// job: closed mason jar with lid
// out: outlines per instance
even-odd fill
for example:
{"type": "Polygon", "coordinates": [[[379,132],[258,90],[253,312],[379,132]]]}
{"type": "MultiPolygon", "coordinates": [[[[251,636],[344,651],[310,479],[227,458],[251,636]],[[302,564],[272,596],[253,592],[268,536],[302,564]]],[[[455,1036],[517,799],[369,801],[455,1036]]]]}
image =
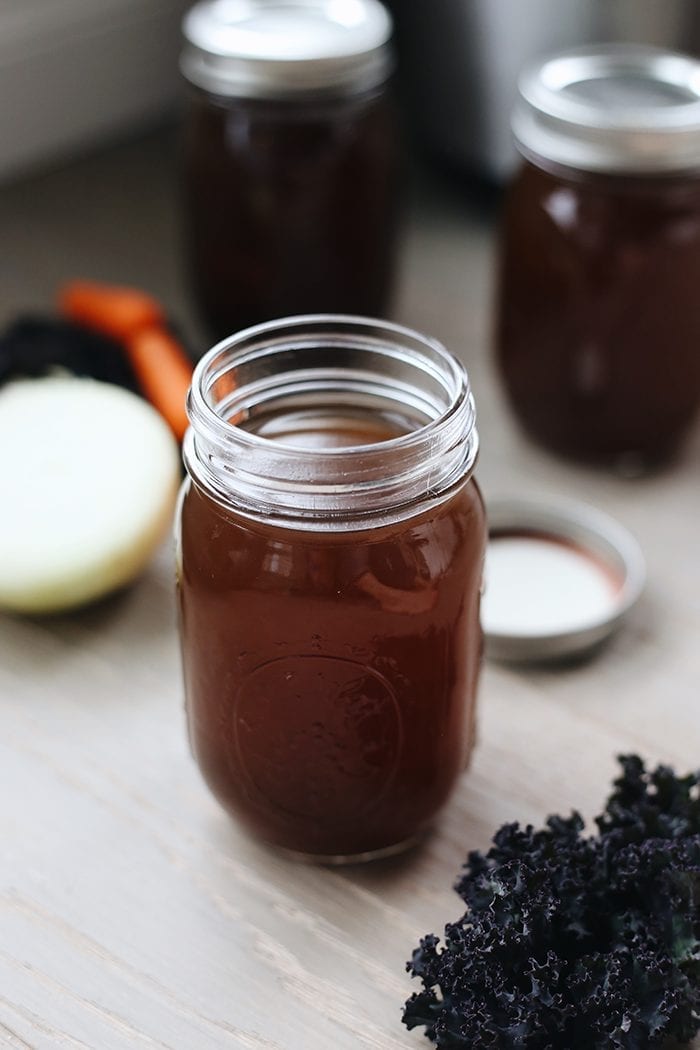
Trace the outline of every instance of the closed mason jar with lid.
{"type": "Polygon", "coordinates": [[[484,507],[472,474],[477,448],[474,406],[465,370],[438,342],[392,324],[338,316],[293,318],[251,328],[211,349],[196,369],[189,399],[190,428],[183,447],[188,474],[178,526],[178,574],[186,700],[192,750],[211,789],[226,808],[266,841],[310,857],[337,860],[372,857],[404,848],[426,830],[450,794],[471,753],[482,645],[479,606],[486,533],[484,507]]]}
{"type": "Polygon", "coordinates": [[[508,195],[501,242],[496,341],[501,372],[514,413],[534,438],[558,453],[639,469],[665,460],[676,450],[699,412],[700,390],[700,62],[682,55],[632,45],[593,47],[551,57],[523,74],[512,127],[524,161],[508,195]]]}
{"type": "Polygon", "coordinates": [[[394,114],[386,87],[393,68],[390,17],[378,0],[202,0],[186,16],[183,26],[185,44],[180,68],[191,86],[185,145],[185,229],[189,271],[197,303],[212,336],[218,339],[251,324],[293,314],[311,312],[342,312],[384,316],[388,308],[394,273],[398,207],[398,155],[394,114]]]}

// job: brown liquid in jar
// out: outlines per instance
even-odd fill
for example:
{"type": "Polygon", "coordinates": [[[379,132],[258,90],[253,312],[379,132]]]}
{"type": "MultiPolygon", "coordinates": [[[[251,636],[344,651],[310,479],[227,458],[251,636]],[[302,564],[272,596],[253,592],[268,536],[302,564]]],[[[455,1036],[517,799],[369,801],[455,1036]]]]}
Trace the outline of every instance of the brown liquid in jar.
{"type": "Polygon", "coordinates": [[[650,466],[674,453],[700,409],[700,178],[611,176],[547,171],[527,162],[510,191],[504,220],[497,316],[497,353],[508,397],[516,416],[535,439],[557,452],[584,460],[613,461],[630,456],[650,466]]]}
{"type": "Polygon", "coordinates": [[[221,99],[193,88],[185,144],[185,198],[187,250],[192,287],[202,316],[215,340],[251,325],[274,318],[316,312],[353,314],[376,317],[386,316],[393,287],[398,209],[398,153],[393,108],[384,90],[344,99],[304,100],[221,99]]]}
{"type": "MultiPolygon", "coordinates": [[[[484,509],[476,483],[468,479],[436,507],[395,524],[352,531],[303,531],[254,521],[221,506],[192,482],[182,508],[182,569],[180,595],[188,718],[192,748],[209,787],[226,808],[268,842],[315,857],[351,856],[389,849],[411,840],[426,829],[451,792],[474,744],[475,695],[481,656],[479,598],[486,534],[484,509]]],[[[363,414],[321,417],[298,413],[266,422],[255,432],[312,448],[344,447],[397,437],[401,430],[363,414]]]]}

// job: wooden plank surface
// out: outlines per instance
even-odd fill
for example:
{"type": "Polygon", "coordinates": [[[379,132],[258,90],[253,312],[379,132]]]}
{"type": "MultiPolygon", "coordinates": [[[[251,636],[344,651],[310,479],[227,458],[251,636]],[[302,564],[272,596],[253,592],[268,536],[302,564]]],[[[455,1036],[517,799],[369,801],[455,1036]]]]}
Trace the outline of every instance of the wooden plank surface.
{"type": "MultiPolygon", "coordinates": [[[[482,677],[480,743],[474,763],[434,835],[412,855],[360,869],[330,870],[296,865],[243,836],[210,799],[186,750],[169,545],[134,589],[97,609],[46,621],[0,618],[0,1047],[83,1050],[329,1050],[411,1050],[428,1044],[400,1026],[400,1005],[413,988],[403,966],[419,936],[458,916],[461,904],[450,888],[468,849],[485,846],[493,830],[506,819],[540,822],[552,810],[595,812],[604,800],[617,752],[633,749],[684,768],[700,765],[697,673],[700,669],[700,563],[696,552],[700,509],[700,437],[697,433],[671,471],[641,480],[621,480],[555,462],[524,443],[505,413],[488,358],[493,211],[488,202],[469,203],[469,187],[420,186],[406,239],[398,317],[443,339],[468,364],[477,398],[483,449],[478,473],[486,494],[556,494],[587,499],[618,517],[636,533],[649,560],[650,582],[644,601],[617,639],[590,664],[567,670],[520,672],[489,666],[482,677]]],[[[140,283],[159,294],[194,333],[179,276],[176,184],[170,139],[160,135],[0,192],[0,321],[25,308],[46,309],[58,280],[75,274],[140,283]]]]}

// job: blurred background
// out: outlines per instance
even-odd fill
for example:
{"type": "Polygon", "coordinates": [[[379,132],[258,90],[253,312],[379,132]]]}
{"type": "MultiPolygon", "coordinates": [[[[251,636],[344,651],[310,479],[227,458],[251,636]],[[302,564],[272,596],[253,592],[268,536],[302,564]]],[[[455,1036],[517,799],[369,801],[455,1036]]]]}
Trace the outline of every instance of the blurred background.
{"type": "MultiPolygon", "coordinates": [[[[399,51],[401,85],[407,125],[419,142],[437,157],[499,181],[512,169],[515,156],[508,124],[519,71],[526,62],[549,51],[596,41],[634,41],[696,53],[700,37],[697,4],[688,0],[545,0],[390,0],[399,51]]],[[[0,12],[0,178],[6,180],[135,130],[142,130],[176,114],[184,92],[178,74],[181,17],[189,5],[183,0],[3,0],[0,12]]]]}
{"type": "Polygon", "coordinates": [[[547,53],[591,43],[634,42],[694,52],[698,41],[698,10],[691,0],[671,0],[663,5],[648,0],[439,0],[427,4],[418,0],[394,0],[391,5],[396,21],[407,118],[421,140],[435,155],[489,178],[501,180],[511,173],[517,160],[510,129],[510,114],[515,100],[518,76],[523,67],[547,53]]]}

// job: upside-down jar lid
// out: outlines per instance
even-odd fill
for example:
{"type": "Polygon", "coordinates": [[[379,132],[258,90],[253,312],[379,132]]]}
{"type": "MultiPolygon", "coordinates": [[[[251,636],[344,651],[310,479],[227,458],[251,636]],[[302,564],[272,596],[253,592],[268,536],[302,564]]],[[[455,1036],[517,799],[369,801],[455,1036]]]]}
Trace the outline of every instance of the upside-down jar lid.
{"type": "Polygon", "coordinates": [[[516,142],[523,154],[584,171],[647,174],[700,170],[700,61],[689,56],[640,45],[600,45],[570,51],[549,57],[523,72],[512,122],[516,142]]]}
{"type": "Polygon", "coordinates": [[[187,79],[203,89],[222,96],[277,98],[305,94],[357,92],[371,89],[386,80],[392,69],[392,56],[388,47],[393,25],[388,12],[378,0],[201,0],[186,15],[183,24],[185,44],[180,68],[187,79]]]}
{"type": "Polygon", "coordinates": [[[488,655],[500,661],[541,662],[581,656],[595,648],[616,629],[641,595],[645,578],[645,562],[637,541],[619,522],[591,506],[568,500],[542,501],[503,499],[488,502],[489,536],[482,607],[482,622],[488,655]]]}

